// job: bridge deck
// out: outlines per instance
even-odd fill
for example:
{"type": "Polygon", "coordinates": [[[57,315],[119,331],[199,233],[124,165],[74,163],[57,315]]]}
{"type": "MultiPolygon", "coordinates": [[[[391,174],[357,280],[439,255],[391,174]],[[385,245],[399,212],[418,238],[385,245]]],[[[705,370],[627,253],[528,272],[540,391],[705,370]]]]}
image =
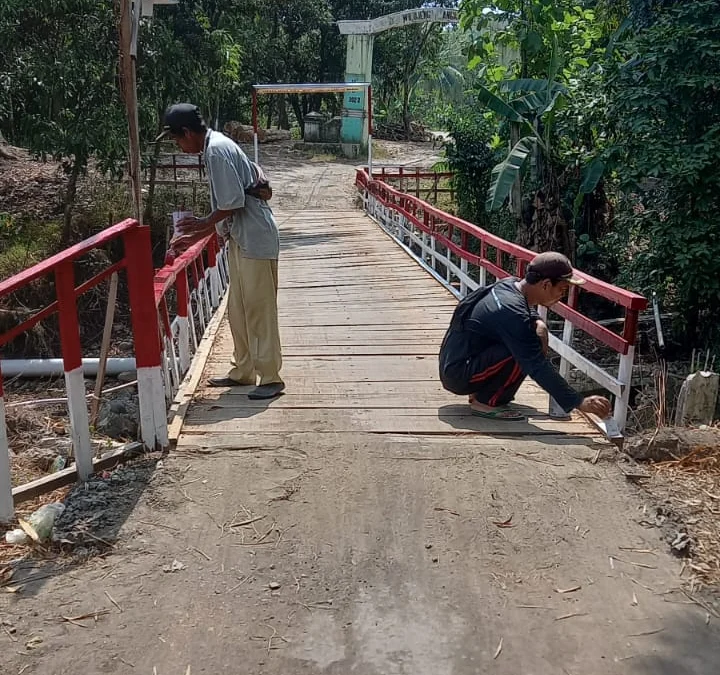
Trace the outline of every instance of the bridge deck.
{"type": "MultiPolygon", "coordinates": [[[[185,421],[183,444],[198,434],[224,436],[285,431],[311,433],[342,432],[512,435],[579,434],[588,436],[594,434],[582,420],[559,422],[547,417],[548,396],[532,382],[525,381],[517,402],[528,407],[528,422],[492,421],[471,416],[465,400],[442,390],[437,374],[437,352],[457,300],[413,261],[368,218],[356,211],[338,212],[299,211],[280,215],[284,246],[281,262],[280,316],[287,394],[272,402],[250,401],[243,390],[217,394],[217,390],[200,390],[202,401],[193,405],[185,421]]],[[[220,329],[206,369],[207,377],[226,373],[233,345],[226,322],[220,329]]]]}

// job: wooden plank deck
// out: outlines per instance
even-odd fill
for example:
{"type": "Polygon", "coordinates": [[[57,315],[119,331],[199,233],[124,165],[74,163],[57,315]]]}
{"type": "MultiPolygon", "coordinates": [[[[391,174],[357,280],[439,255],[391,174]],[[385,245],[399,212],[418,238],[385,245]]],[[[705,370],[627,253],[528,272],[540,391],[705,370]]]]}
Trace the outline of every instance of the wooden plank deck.
{"type": "MultiPolygon", "coordinates": [[[[547,414],[548,396],[530,380],[523,385],[517,403],[528,407],[527,422],[490,421],[470,415],[465,399],[443,391],[437,375],[437,352],[457,300],[403,252],[375,223],[358,211],[319,212],[301,211],[278,214],[282,235],[279,306],[284,362],[282,373],[287,385],[286,394],[271,402],[249,401],[243,389],[229,391],[205,388],[201,383],[182,430],[190,444],[199,433],[226,437],[241,434],[322,433],[437,434],[523,436],[566,434],[587,437],[596,435],[580,418],[565,422],[550,419],[547,414]]],[[[233,345],[226,321],[219,331],[205,371],[205,377],[226,373],[233,345]]]]}

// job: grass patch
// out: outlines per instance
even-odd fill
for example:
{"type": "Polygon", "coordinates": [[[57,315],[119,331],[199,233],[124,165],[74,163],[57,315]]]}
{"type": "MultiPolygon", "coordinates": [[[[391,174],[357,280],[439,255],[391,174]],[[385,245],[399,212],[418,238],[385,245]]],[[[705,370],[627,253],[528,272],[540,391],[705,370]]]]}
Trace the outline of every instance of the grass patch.
{"type": "Polygon", "coordinates": [[[13,224],[0,235],[0,278],[6,279],[43,260],[57,252],[61,237],[62,223],[58,221],[31,221],[19,224],[13,224]]]}

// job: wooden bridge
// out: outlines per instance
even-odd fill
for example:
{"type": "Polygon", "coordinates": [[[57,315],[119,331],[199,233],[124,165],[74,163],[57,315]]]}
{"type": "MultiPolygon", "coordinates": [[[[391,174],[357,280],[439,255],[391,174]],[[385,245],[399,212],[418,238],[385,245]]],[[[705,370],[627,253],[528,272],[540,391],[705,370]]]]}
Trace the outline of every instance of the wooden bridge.
{"type": "MultiPolygon", "coordinates": [[[[278,213],[283,238],[279,308],[284,360],[283,374],[288,391],[271,403],[249,400],[242,388],[218,395],[216,389],[204,389],[201,379],[199,400],[190,407],[178,444],[226,445],[239,435],[286,432],[303,433],[442,434],[459,436],[458,441],[473,444],[473,435],[530,436],[556,434],[590,438],[594,433],[581,418],[566,422],[549,419],[547,394],[529,380],[522,387],[518,402],[529,407],[527,422],[492,421],[470,415],[467,400],[442,390],[438,377],[438,351],[457,299],[433,279],[367,217],[356,210],[335,213],[306,211],[278,213]]],[[[203,378],[226,374],[232,351],[232,342],[226,322],[217,333],[203,378]]]]}
{"type": "MultiPolygon", "coordinates": [[[[681,588],[681,563],[668,554],[658,530],[647,525],[649,507],[616,468],[611,447],[580,420],[560,422],[548,418],[548,397],[529,381],[521,388],[520,401],[530,410],[527,422],[499,422],[468,416],[466,402],[443,391],[437,378],[437,351],[458,295],[484,279],[522,268],[523,251],[488,237],[473,249],[468,239],[475,229],[390,186],[359,177],[367,208],[375,220],[356,210],[281,210],[280,317],[287,393],[271,402],[249,401],[241,389],[207,389],[205,379],[226,371],[232,347],[220,300],[226,279],[221,251],[211,248],[207,262],[216,272],[201,269],[202,246],[154,276],[162,363],[155,363],[151,348],[137,355],[146,377],[139,380],[141,400],[155,402],[142,428],[146,439],[168,438],[157,412],[185,373],[168,433],[176,446],[160,463],[129,465],[136,482],[126,484],[122,467],[103,486],[124,508],[111,532],[92,535],[108,545],[102,557],[73,568],[42,561],[16,565],[13,594],[0,595],[0,615],[14,621],[3,663],[8,672],[74,673],[81,662],[85,673],[218,674],[427,675],[493,673],[504,675],[709,675],[717,670],[718,629],[712,605],[689,601],[681,588]],[[180,317],[171,318],[164,298],[172,288],[180,299],[180,317]]],[[[615,345],[621,355],[617,378],[572,354],[572,329],[565,330],[554,346],[623,395],[623,365],[635,342],[631,329],[610,337],[581,316],[572,299],[562,311],[571,327],[583,326],[615,345]]],[[[634,315],[633,296],[591,280],[588,291],[607,293],[634,315]]],[[[127,274],[147,274],[133,259],[127,274]]],[[[66,283],[62,303],[70,305],[72,285],[66,283]]],[[[119,233],[138,237],[132,223],[119,233]]],[[[148,326],[136,324],[136,335],[147,335],[148,326]]]]}

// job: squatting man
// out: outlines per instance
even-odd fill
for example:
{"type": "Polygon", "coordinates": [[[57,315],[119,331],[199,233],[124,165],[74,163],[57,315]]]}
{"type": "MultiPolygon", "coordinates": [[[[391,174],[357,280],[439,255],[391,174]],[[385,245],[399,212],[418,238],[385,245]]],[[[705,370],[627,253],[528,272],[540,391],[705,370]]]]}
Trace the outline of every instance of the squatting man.
{"type": "Polygon", "coordinates": [[[600,396],[583,397],[570,386],[548,360],[548,329],[534,307],[541,306],[550,307],[565,297],[571,285],[581,285],[585,280],[576,276],[568,259],[559,253],[547,252],[536,256],[527,267],[524,279],[510,277],[476,290],[461,300],[456,308],[442,344],[439,356],[440,378],[445,389],[459,395],[468,395],[472,413],[490,419],[511,421],[524,420],[524,415],[510,404],[526,376],[530,377],[554,398],[567,413],[575,409],[604,418],[609,416],[611,408],[607,398],[600,396]]]}

